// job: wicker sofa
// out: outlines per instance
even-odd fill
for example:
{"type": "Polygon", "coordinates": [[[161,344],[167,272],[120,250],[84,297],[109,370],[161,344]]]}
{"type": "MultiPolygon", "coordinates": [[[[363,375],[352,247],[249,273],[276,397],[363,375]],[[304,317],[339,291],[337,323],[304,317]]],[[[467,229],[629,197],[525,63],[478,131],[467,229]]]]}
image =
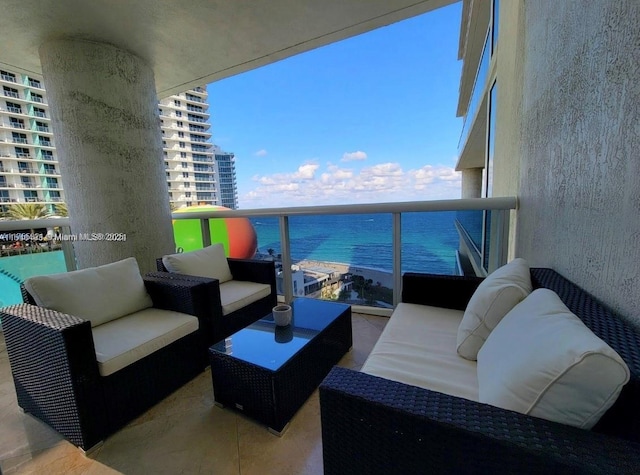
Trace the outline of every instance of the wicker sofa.
{"type": "MultiPolygon", "coordinates": [[[[22,286],[24,304],[5,307],[0,312],[18,403],[21,408],[49,425],[74,444],[85,450],[90,449],[202,372],[208,363],[206,350],[213,338],[210,332],[214,316],[212,295],[215,291],[213,282],[196,282],[181,278],[165,279],[149,275],[141,280],[152,305],[147,311],[153,323],[156,310],[174,312],[175,318],[188,321],[190,326],[185,335],[173,340],[160,334],[153,342],[155,351],[107,375],[97,355],[98,329],[91,320],[37,305],[32,295],[22,286]],[[198,324],[192,324],[195,316],[198,324]]],[[[116,323],[128,320],[129,316],[122,316],[116,323]]],[[[118,295],[113,295],[113,303],[117,306],[118,295]]]]}
{"type": "MultiPolygon", "coordinates": [[[[616,401],[592,430],[581,429],[503,409],[490,405],[336,366],[320,386],[320,394],[324,467],[325,474],[501,473],[640,473],[640,334],[636,329],[599,303],[591,296],[552,269],[530,269],[533,288],[548,288],[557,293],[565,305],[585,323],[587,327],[620,355],[629,368],[630,378],[616,401]]],[[[403,302],[460,310],[464,310],[482,279],[407,273],[403,278],[403,302]]]]}

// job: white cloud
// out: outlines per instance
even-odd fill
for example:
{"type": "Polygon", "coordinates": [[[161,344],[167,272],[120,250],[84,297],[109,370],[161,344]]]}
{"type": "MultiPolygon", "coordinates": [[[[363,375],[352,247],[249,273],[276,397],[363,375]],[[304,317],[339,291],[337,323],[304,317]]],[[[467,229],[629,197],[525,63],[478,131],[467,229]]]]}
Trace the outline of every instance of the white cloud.
{"type": "Polygon", "coordinates": [[[415,201],[460,198],[461,175],[451,167],[442,165],[426,165],[418,169],[404,170],[400,164],[392,162],[373,165],[356,171],[330,164],[320,171],[320,165],[314,162],[308,162],[301,165],[294,172],[252,177],[257,187],[239,197],[242,208],[281,207],[357,203],[415,201]]]}
{"type": "Polygon", "coordinates": [[[343,162],[354,161],[361,161],[366,159],[367,158],[367,154],[365,152],[361,151],[357,151],[353,152],[350,152],[344,153],[341,161],[343,162]]]}
{"type": "Polygon", "coordinates": [[[255,153],[254,155],[258,157],[263,157],[267,155],[268,153],[265,149],[261,149],[256,152],[255,153]]]}

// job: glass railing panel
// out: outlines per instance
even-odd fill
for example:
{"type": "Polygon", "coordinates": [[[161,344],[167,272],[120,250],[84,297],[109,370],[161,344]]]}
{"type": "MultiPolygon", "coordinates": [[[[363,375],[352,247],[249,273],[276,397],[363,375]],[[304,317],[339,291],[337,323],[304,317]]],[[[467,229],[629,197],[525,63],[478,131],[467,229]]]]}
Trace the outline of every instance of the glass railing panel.
{"type": "Polygon", "coordinates": [[[460,226],[469,238],[475,248],[476,252],[480,255],[483,248],[483,242],[482,238],[483,232],[483,228],[484,212],[481,210],[465,210],[456,212],[456,218],[460,226]]]}
{"type": "Polygon", "coordinates": [[[458,146],[458,155],[461,155],[465,146],[470,132],[475,119],[476,114],[481,103],[487,78],[491,56],[491,42],[488,35],[486,36],[481,58],[475,79],[470,101],[465,118],[458,146]]]}
{"type": "Polygon", "coordinates": [[[459,246],[459,235],[456,228],[457,213],[453,211],[442,211],[438,212],[421,212],[403,213],[401,217],[401,242],[402,262],[401,267],[402,273],[409,272],[431,273],[435,274],[452,275],[457,274],[456,259],[456,252],[459,246]]]}
{"type": "Polygon", "coordinates": [[[390,213],[378,214],[294,216],[289,218],[290,252],[294,270],[293,276],[294,296],[340,301],[352,304],[388,308],[393,305],[393,280],[392,219],[390,213]]]}

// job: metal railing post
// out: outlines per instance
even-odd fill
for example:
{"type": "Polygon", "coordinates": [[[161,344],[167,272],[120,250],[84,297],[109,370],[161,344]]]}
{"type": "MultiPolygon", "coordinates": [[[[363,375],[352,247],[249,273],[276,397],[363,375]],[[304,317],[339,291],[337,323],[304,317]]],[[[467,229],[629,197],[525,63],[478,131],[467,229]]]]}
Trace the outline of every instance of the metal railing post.
{"type": "Polygon", "coordinates": [[[285,303],[290,303],[293,299],[293,289],[292,268],[291,270],[292,263],[290,253],[289,222],[287,216],[280,216],[279,218],[282,259],[283,283],[283,288],[285,303]]]}
{"type": "Polygon", "coordinates": [[[401,301],[402,283],[402,263],[401,240],[401,213],[392,213],[393,231],[392,241],[393,263],[393,307],[397,306],[401,301]]]}
{"type": "MultiPolygon", "coordinates": [[[[73,248],[73,244],[71,240],[62,240],[61,245],[67,271],[72,271],[77,270],[77,265],[75,257],[75,253],[73,248]]],[[[70,236],[71,232],[70,226],[61,226],[60,228],[63,235],[70,236]]]]}
{"type": "Polygon", "coordinates": [[[204,219],[200,219],[203,247],[207,247],[211,245],[211,236],[209,223],[209,219],[207,218],[202,218],[204,219]]]}

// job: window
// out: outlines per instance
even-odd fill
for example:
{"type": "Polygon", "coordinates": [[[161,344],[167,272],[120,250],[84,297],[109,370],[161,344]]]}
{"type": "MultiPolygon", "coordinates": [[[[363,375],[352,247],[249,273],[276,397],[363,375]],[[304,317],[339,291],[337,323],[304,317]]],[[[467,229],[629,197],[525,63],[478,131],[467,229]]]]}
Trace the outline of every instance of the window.
{"type": "Polygon", "coordinates": [[[187,157],[187,153],[185,152],[180,152],[180,156],[181,158],[185,158],[187,157]]]}
{"type": "Polygon", "coordinates": [[[41,145],[47,146],[51,146],[51,142],[49,138],[42,136],[38,135],[37,137],[38,139],[38,143],[41,145]]]}
{"type": "Polygon", "coordinates": [[[174,101],[175,106],[179,107],[180,105],[181,107],[181,101],[177,100],[174,101]]]}
{"type": "Polygon", "coordinates": [[[20,104],[16,104],[8,101],[6,101],[7,109],[9,112],[21,114],[22,112],[21,106],[20,104]]]}
{"type": "Polygon", "coordinates": [[[185,197],[187,198],[191,198],[191,192],[185,192],[185,197]]]}
{"type": "Polygon", "coordinates": [[[161,108],[158,109],[159,115],[163,115],[163,109],[161,108]]]}
{"type": "Polygon", "coordinates": [[[38,195],[37,191],[25,190],[23,193],[25,200],[25,201],[30,202],[34,202],[39,201],[38,195]]]}
{"type": "Polygon", "coordinates": [[[47,177],[46,180],[46,186],[49,188],[59,188],[58,182],[57,178],[53,178],[47,177]]]}
{"type": "Polygon", "coordinates": [[[182,168],[187,168],[187,162],[182,162],[181,164],[182,168]]]}
{"type": "Polygon", "coordinates": [[[12,132],[12,139],[14,143],[20,143],[27,144],[27,138],[26,134],[20,133],[12,132]]]}
{"type": "Polygon", "coordinates": [[[42,89],[42,86],[40,81],[35,79],[29,78],[28,77],[28,82],[31,87],[34,87],[42,89]]]}
{"type": "Polygon", "coordinates": [[[45,110],[40,108],[35,107],[33,108],[34,114],[35,116],[39,117],[46,118],[46,112],[45,110]]]}
{"type": "Polygon", "coordinates": [[[29,158],[30,156],[29,150],[28,148],[18,147],[14,147],[15,153],[18,158],[29,158]]]}
{"type": "Polygon", "coordinates": [[[10,97],[19,98],[18,90],[16,89],[5,86],[3,86],[3,91],[5,96],[10,97]]]}
{"type": "Polygon", "coordinates": [[[183,178],[189,178],[189,172],[183,172],[182,174],[183,178]]]}
{"type": "Polygon", "coordinates": [[[179,142],[179,147],[181,148],[185,148],[186,146],[185,142],[179,142]]]}
{"type": "Polygon", "coordinates": [[[44,164],[44,170],[46,174],[56,174],[55,165],[48,164],[44,164]]]}
{"type": "Polygon", "coordinates": [[[53,152],[48,150],[43,150],[40,152],[42,157],[46,160],[53,160],[53,152]]]}
{"type": "Polygon", "coordinates": [[[178,136],[179,138],[183,138],[184,137],[184,133],[182,132],[178,132],[178,136]]]}
{"type": "Polygon", "coordinates": [[[0,70],[0,76],[3,80],[12,82],[16,82],[16,78],[15,74],[5,71],[0,70]]]}
{"type": "Polygon", "coordinates": [[[183,122],[181,121],[177,121],[177,127],[181,128],[184,127],[183,122]]]}
{"type": "Polygon", "coordinates": [[[180,111],[176,111],[175,114],[176,117],[182,117],[182,112],[180,111]]]}
{"type": "Polygon", "coordinates": [[[49,193],[51,201],[53,201],[57,202],[61,201],[61,196],[59,191],[50,191],[49,193]]]}
{"type": "Polygon", "coordinates": [[[185,183],[184,184],[184,188],[190,188],[191,186],[192,185],[188,182],[187,182],[185,183]]]}
{"type": "Polygon", "coordinates": [[[13,117],[9,117],[9,119],[11,127],[25,129],[24,122],[22,119],[18,119],[13,117]]]}
{"type": "Polygon", "coordinates": [[[42,103],[44,102],[43,100],[43,96],[39,94],[36,94],[32,92],[30,96],[31,101],[42,103]]]}

